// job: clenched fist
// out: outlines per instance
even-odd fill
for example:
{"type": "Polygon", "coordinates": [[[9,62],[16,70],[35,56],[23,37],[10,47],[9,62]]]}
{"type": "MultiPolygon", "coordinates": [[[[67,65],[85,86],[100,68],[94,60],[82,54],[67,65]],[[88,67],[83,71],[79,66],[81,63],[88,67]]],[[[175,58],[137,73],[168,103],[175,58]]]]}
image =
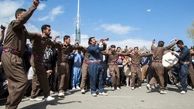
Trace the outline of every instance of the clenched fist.
{"type": "Polygon", "coordinates": [[[33,0],[33,6],[37,8],[39,4],[39,0],[33,0]]]}

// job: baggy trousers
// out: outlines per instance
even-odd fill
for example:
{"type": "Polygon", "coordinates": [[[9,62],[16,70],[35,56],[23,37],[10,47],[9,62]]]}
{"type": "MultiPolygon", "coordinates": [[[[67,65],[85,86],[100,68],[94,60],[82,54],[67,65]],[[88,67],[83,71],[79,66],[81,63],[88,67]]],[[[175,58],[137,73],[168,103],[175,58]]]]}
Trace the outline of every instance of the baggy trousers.
{"type": "Polygon", "coordinates": [[[99,63],[90,63],[89,66],[89,71],[90,85],[92,95],[94,92],[95,94],[98,88],[99,93],[105,92],[104,91],[104,82],[103,75],[104,71],[103,66],[99,63]]]}
{"type": "Polygon", "coordinates": [[[164,75],[164,68],[161,62],[152,62],[151,66],[155,72],[156,73],[155,77],[157,80],[160,86],[160,89],[163,90],[164,90],[165,86],[164,75]],[[157,77],[156,78],[156,76],[157,76],[157,77]]]}
{"type": "Polygon", "coordinates": [[[132,63],[131,68],[131,78],[130,85],[131,87],[135,87],[135,82],[137,78],[137,85],[138,87],[141,86],[142,82],[142,76],[141,69],[139,65],[133,65],[132,63]]]}
{"type": "Polygon", "coordinates": [[[6,105],[6,109],[17,109],[18,105],[21,101],[23,96],[24,96],[27,86],[28,83],[27,76],[24,70],[24,66],[23,59],[20,57],[16,55],[12,54],[9,52],[3,52],[2,57],[2,63],[5,73],[7,77],[8,83],[8,89],[9,95],[7,99],[6,105]]]}
{"type": "Polygon", "coordinates": [[[82,73],[81,80],[81,87],[80,85],[81,89],[85,89],[86,87],[86,82],[88,78],[88,64],[87,63],[83,63],[82,65],[81,72],[82,73]]]}
{"type": "Polygon", "coordinates": [[[187,64],[181,64],[180,67],[180,71],[179,69],[180,72],[179,73],[180,83],[183,91],[187,91],[187,87],[188,85],[187,81],[188,77],[188,73],[189,65],[187,64]]]}
{"type": "Polygon", "coordinates": [[[191,62],[189,65],[189,76],[191,80],[191,87],[194,88],[194,71],[193,64],[191,62]]]}
{"type": "Polygon", "coordinates": [[[142,74],[142,81],[146,78],[147,74],[147,72],[149,65],[147,64],[143,66],[142,66],[141,70],[142,74]]]}
{"type": "Polygon", "coordinates": [[[34,65],[32,65],[34,72],[35,72],[33,76],[32,83],[32,88],[31,97],[33,98],[37,96],[38,95],[38,91],[41,89],[42,89],[44,96],[44,97],[48,97],[50,95],[50,91],[49,82],[48,80],[46,71],[41,61],[34,61],[34,65]]]}
{"type": "Polygon", "coordinates": [[[117,64],[109,64],[109,70],[111,74],[112,78],[111,76],[112,82],[112,87],[117,88],[115,87],[120,87],[120,74],[119,69],[117,64]]]}
{"type": "Polygon", "coordinates": [[[66,91],[69,87],[70,73],[69,63],[67,62],[64,62],[60,63],[60,64],[58,68],[59,70],[58,69],[59,75],[59,92],[64,92],[65,89],[66,91]]]}

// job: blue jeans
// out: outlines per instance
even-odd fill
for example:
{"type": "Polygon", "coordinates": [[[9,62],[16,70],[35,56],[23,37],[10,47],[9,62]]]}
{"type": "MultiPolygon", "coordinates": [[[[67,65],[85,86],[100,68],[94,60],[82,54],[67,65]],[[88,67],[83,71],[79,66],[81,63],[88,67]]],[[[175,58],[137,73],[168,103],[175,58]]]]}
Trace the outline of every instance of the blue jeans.
{"type": "Polygon", "coordinates": [[[81,72],[79,71],[81,71],[81,67],[73,67],[72,81],[72,87],[75,87],[80,85],[81,72]]]}
{"type": "Polygon", "coordinates": [[[189,65],[185,64],[181,64],[180,67],[179,77],[180,79],[180,83],[183,91],[187,91],[188,82],[187,84],[188,73],[189,65]]]}
{"type": "Polygon", "coordinates": [[[102,65],[97,63],[90,63],[89,66],[89,72],[90,86],[92,95],[94,92],[95,94],[98,89],[99,93],[105,92],[104,91],[104,77],[103,79],[104,70],[102,65]]]}

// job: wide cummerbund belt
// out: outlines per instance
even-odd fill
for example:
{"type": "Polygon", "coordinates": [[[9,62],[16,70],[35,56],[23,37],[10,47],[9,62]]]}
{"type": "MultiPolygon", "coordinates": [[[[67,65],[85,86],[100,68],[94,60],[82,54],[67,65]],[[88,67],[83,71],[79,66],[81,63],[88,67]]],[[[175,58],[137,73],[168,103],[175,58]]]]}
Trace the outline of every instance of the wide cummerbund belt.
{"type": "Polygon", "coordinates": [[[23,54],[19,51],[15,49],[11,48],[3,48],[3,52],[10,52],[10,53],[21,57],[22,55],[23,54]]]}

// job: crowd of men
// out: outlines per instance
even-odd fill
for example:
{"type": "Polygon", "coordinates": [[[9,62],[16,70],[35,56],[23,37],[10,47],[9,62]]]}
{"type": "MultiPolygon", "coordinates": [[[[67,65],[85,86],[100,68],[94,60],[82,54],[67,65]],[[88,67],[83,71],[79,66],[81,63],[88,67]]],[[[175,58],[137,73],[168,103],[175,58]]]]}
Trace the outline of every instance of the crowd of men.
{"type": "Polygon", "coordinates": [[[138,47],[121,49],[121,48],[114,45],[107,46],[105,38],[98,41],[93,37],[88,38],[88,47],[84,47],[76,43],[71,46],[71,38],[69,35],[65,35],[62,42],[56,42],[57,36],[53,41],[51,35],[51,26],[47,24],[42,25],[41,29],[42,33],[31,33],[27,31],[24,25],[30,18],[39,5],[39,0],[33,0],[32,6],[27,10],[21,8],[17,9],[15,14],[16,20],[11,21],[7,27],[6,34],[5,31],[5,27],[1,25],[1,35],[0,44],[1,58],[0,77],[1,75],[0,85],[1,89],[0,96],[7,96],[6,109],[16,109],[21,101],[24,95],[30,95],[31,100],[40,100],[51,101],[56,99],[49,94],[58,93],[58,97],[63,97],[67,94],[71,94],[69,90],[80,90],[83,95],[88,91],[90,91],[91,95],[95,97],[99,95],[104,96],[108,95],[104,88],[109,86],[113,90],[119,90],[123,86],[131,87],[131,89],[140,88],[143,82],[147,82],[147,90],[152,91],[158,89],[159,93],[166,94],[167,86],[168,83],[176,85],[180,90],[180,94],[186,94],[189,84],[193,90],[194,86],[194,74],[192,56],[194,54],[193,49],[189,49],[182,40],[176,39],[167,46],[165,46],[163,41],[158,42],[157,47],[154,39],[150,51],[141,51],[138,47]],[[171,67],[163,67],[162,60],[164,54],[169,52],[180,61],[171,67]],[[175,44],[179,49],[178,53],[174,52],[175,44]],[[41,99],[38,97],[41,93],[45,98],[41,99]],[[25,43],[28,38],[32,45],[25,43]],[[7,94],[5,90],[9,92],[7,94]]]}

